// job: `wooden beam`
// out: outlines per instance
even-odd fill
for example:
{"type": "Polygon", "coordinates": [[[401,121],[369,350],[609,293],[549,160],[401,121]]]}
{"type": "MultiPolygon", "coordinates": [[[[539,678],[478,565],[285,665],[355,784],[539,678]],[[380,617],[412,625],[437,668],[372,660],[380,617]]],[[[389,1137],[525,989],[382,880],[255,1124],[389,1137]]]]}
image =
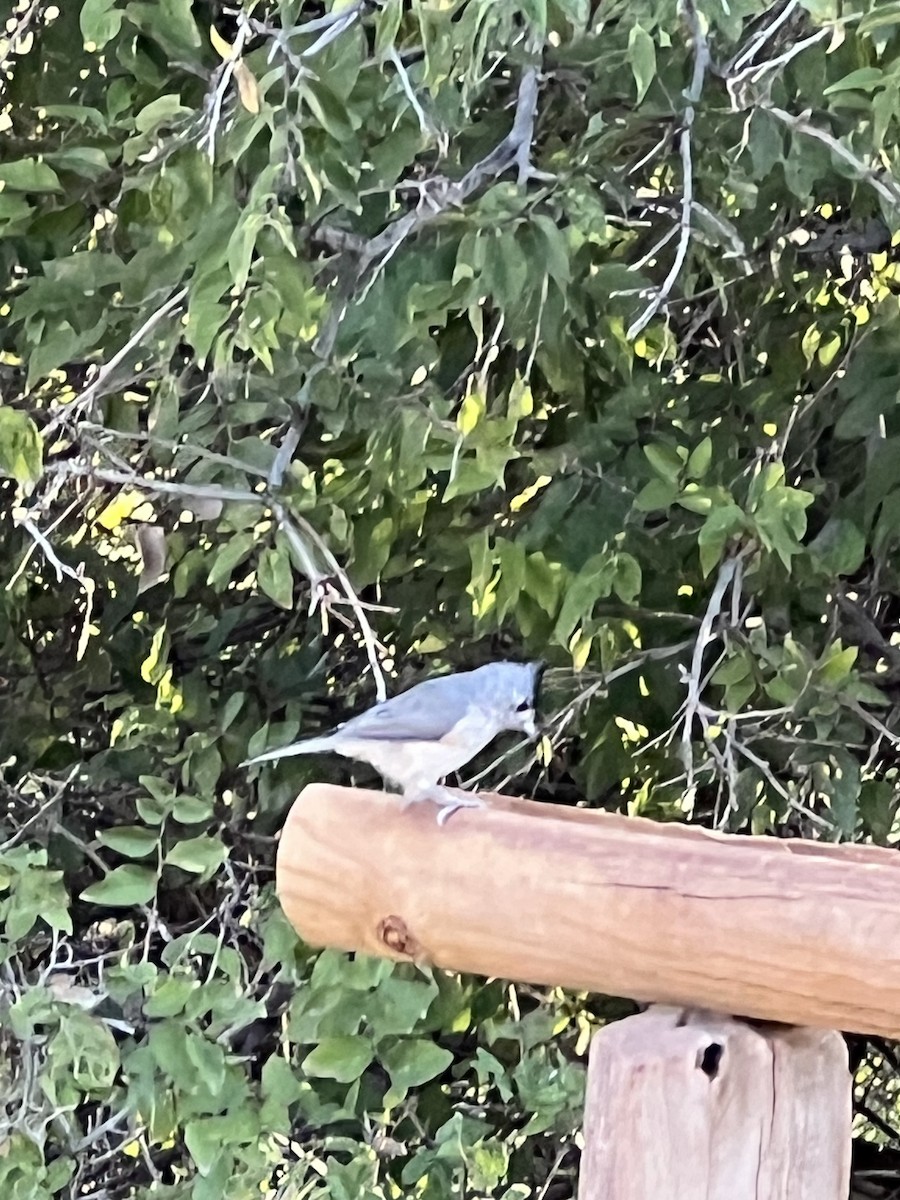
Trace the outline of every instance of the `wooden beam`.
{"type": "Polygon", "coordinates": [[[690,827],[493,796],[488,809],[459,811],[441,828],[429,803],[404,808],[396,795],[312,784],[297,799],[284,826],[277,858],[277,889],[287,917],[306,941],[491,976],[697,1007],[794,1024],[900,1037],[900,855],[888,849],[714,834],[690,827]]]}
{"type": "Polygon", "coordinates": [[[579,1200],[697,1200],[846,1200],[850,1182],[852,1085],[845,1042],[837,1032],[767,1025],[755,1028],[731,1018],[669,1008],[654,1008],[608,1026],[593,1038],[589,1058],[583,1137],[584,1147],[579,1175],[579,1200]]]}

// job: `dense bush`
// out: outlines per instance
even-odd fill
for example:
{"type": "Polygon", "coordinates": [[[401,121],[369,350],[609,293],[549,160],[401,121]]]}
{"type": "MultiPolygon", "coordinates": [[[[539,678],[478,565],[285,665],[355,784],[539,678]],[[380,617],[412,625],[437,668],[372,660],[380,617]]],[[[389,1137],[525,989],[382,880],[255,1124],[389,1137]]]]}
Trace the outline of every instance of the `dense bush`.
{"type": "MultiPolygon", "coordinates": [[[[317,730],[428,673],[510,655],[548,661],[544,740],[475,765],[482,779],[543,798],[757,833],[890,842],[896,829],[900,492],[900,318],[893,230],[900,201],[900,5],[869,0],[522,0],[372,0],[327,4],[266,0],[238,11],[190,0],[21,0],[8,24],[2,51],[0,524],[0,785],[5,806],[0,885],[4,1115],[0,1120],[0,1189],[17,1200],[50,1195],[248,1197],[283,1183],[292,1196],[564,1198],[575,1186],[584,1051],[592,1029],[624,1005],[308,951],[287,928],[271,893],[274,834],[305,781],[370,777],[336,761],[296,759],[250,774],[238,767],[247,755],[317,730]]],[[[860,1106],[890,1137],[896,1074],[861,1046],[860,1106]]]]}

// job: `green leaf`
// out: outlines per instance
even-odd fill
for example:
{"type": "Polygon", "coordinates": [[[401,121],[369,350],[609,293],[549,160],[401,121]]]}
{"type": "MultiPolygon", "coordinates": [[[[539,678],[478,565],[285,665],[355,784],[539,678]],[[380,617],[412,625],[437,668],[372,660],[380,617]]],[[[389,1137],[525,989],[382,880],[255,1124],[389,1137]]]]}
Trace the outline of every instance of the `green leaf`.
{"type": "Polygon", "coordinates": [[[624,552],[615,555],[615,573],[613,581],[613,589],[623,603],[632,604],[636,601],[641,591],[642,583],[642,571],[639,562],[633,555],[624,552]]]}
{"type": "Polygon", "coordinates": [[[100,50],[119,33],[124,13],[116,8],[116,0],[82,0],[79,15],[80,30],[85,43],[91,43],[100,50]]]}
{"type": "Polygon", "coordinates": [[[361,1035],[346,1035],[323,1038],[303,1061],[302,1068],[307,1076],[331,1079],[343,1083],[351,1083],[358,1079],[373,1060],[374,1054],[369,1039],[361,1035]]]}
{"type": "Polygon", "coordinates": [[[379,1056],[391,1079],[392,1088],[396,1092],[405,1093],[409,1088],[418,1086],[441,1074],[453,1062],[453,1054],[448,1050],[437,1045],[429,1039],[410,1039],[401,1040],[392,1046],[379,1048],[379,1056]]]}
{"type": "Polygon", "coordinates": [[[367,1020],[374,1035],[380,1038],[389,1035],[408,1034],[425,1017],[439,991],[434,980],[415,979],[409,980],[394,975],[382,981],[371,994],[367,1010],[367,1020]]]}
{"type": "MultiPolygon", "coordinates": [[[[588,617],[598,600],[608,597],[615,584],[617,573],[617,562],[604,553],[594,556],[586,562],[577,576],[565,586],[564,597],[554,632],[555,639],[562,645],[566,646],[572,633],[578,624],[588,617]]],[[[551,597],[548,588],[547,601],[551,597]]]]}
{"type": "Polygon", "coordinates": [[[711,465],[713,448],[711,438],[707,436],[702,439],[690,454],[685,469],[686,477],[693,480],[701,479],[705,477],[711,465]]]}
{"type": "Polygon", "coordinates": [[[36,158],[28,158],[0,164],[0,183],[10,190],[37,193],[62,192],[63,188],[55,172],[44,162],[36,158]]]}
{"type": "Polygon", "coordinates": [[[165,863],[194,874],[210,876],[220,867],[227,857],[227,850],[219,838],[205,836],[200,836],[179,842],[165,855],[165,863]]]}
{"type": "Polygon", "coordinates": [[[224,733],[230,728],[240,713],[246,698],[245,693],[241,692],[236,692],[229,696],[225,704],[220,720],[220,730],[224,733]]]}
{"type": "Polygon", "coordinates": [[[155,896],[158,882],[156,872],[151,869],[131,864],[126,864],[112,870],[100,881],[84,890],[79,897],[85,902],[110,907],[131,907],[149,903],[155,896]]]}
{"type": "Polygon", "coordinates": [[[185,1144],[194,1162],[201,1177],[209,1175],[222,1156],[222,1134],[218,1123],[212,1119],[189,1121],[184,1128],[185,1144]]]}
{"type": "Polygon", "coordinates": [[[816,668],[816,676],[822,683],[832,687],[837,687],[848,678],[856,662],[859,652],[858,648],[854,646],[843,648],[840,642],[836,642],[828,651],[816,668]]]}
{"type": "Polygon", "coordinates": [[[658,443],[643,446],[643,452],[655,472],[668,484],[675,485],[680,477],[684,464],[684,460],[678,449],[671,446],[658,443]]]}
{"type": "Polygon", "coordinates": [[[214,809],[214,803],[213,799],[186,795],[178,795],[171,807],[171,813],[178,822],[185,825],[195,824],[207,820],[212,816],[214,809]]]}
{"type": "Polygon", "coordinates": [[[271,1054],[262,1066],[260,1086],[263,1102],[260,1115],[263,1128],[287,1135],[291,1131],[292,1123],[289,1108],[299,1100],[303,1091],[301,1082],[292,1066],[279,1054],[271,1054]]]}
{"type": "Polygon", "coordinates": [[[787,569],[791,570],[791,560],[801,549],[799,540],[805,534],[807,519],[805,510],[815,499],[811,493],[777,484],[764,490],[755,504],[754,523],[761,540],[767,549],[775,551],[787,569]]]}
{"type": "Polygon", "coordinates": [[[25,413],[0,405],[0,472],[22,483],[35,483],[41,478],[43,464],[43,444],[36,425],[25,413]]]}
{"type": "Polygon", "coordinates": [[[881,69],[873,67],[865,67],[855,70],[824,89],[823,95],[827,96],[846,91],[852,90],[871,91],[880,86],[884,83],[884,74],[881,69]]]}
{"type": "Polygon", "coordinates": [[[524,581],[525,591],[534,598],[543,610],[551,616],[555,613],[559,600],[561,580],[561,575],[557,566],[550,563],[542,553],[536,553],[528,556],[525,562],[525,576],[524,581]]]}
{"type": "Polygon", "coordinates": [[[652,479],[638,493],[634,501],[634,508],[640,512],[649,512],[668,509],[675,501],[678,494],[675,482],[661,479],[652,479]]]}
{"type": "Polygon", "coordinates": [[[808,546],[809,551],[822,570],[830,576],[853,575],[862,565],[866,549],[866,537],[854,522],[844,518],[832,517],[808,546]]]}
{"type": "Polygon", "coordinates": [[[845,837],[852,837],[856,829],[860,791],[860,766],[847,751],[833,751],[829,757],[830,773],[830,806],[838,826],[845,837]]]}
{"type": "Polygon", "coordinates": [[[171,784],[163,778],[146,775],[139,775],[139,783],[149,792],[149,797],[139,796],[137,800],[138,812],[142,820],[150,824],[161,824],[172,810],[175,798],[171,784]]]}
{"type": "Polygon", "coordinates": [[[713,569],[721,561],[727,543],[744,530],[746,521],[743,511],[736,504],[730,503],[718,508],[713,509],[704,524],[698,536],[701,567],[704,576],[708,576],[713,569]]]}
{"type": "Polygon", "coordinates": [[[861,785],[858,805],[860,817],[866,829],[879,844],[886,844],[893,826],[897,804],[897,797],[893,785],[887,781],[866,780],[861,785]]]}
{"type": "Polygon", "coordinates": [[[480,1194],[491,1194],[505,1179],[508,1171],[511,1152],[511,1147],[498,1139],[492,1139],[478,1144],[472,1149],[467,1157],[468,1165],[468,1181],[471,1187],[480,1194]]]}
{"type": "Polygon", "coordinates": [[[393,47],[399,30],[403,11],[402,0],[388,0],[382,5],[377,15],[375,25],[376,30],[375,45],[375,52],[379,61],[383,61],[393,47]]]}
{"type": "Polygon", "coordinates": [[[199,981],[192,976],[180,975],[171,975],[167,977],[161,977],[144,1004],[144,1012],[147,1017],[153,1019],[163,1019],[176,1016],[183,1012],[186,1004],[200,986],[199,981]]]}
{"type": "Polygon", "coordinates": [[[130,858],[141,858],[155,851],[158,845],[158,833],[142,826],[121,826],[101,831],[98,835],[99,842],[120,854],[130,858]]]}
{"type": "Polygon", "coordinates": [[[207,577],[207,583],[218,590],[222,590],[222,585],[226,584],[231,578],[237,565],[249,556],[256,543],[256,539],[253,534],[244,532],[237,534],[228,540],[224,546],[220,546],[207,577]]]}
{"type": "Polygon", "coordinates": [[[288,551],[279,547],[265,549],[260,556],[257,572],[257,577],[260,589],[281,608],[289,610],[293,607],[293,574],[288,551]]]}
{"type": "Polygon", "coordinates": [[[636,22],[632,25],[629,35],[627,60],[632,70],[637,88],[637,104],[642,102],[656,74],[656,48],[653,39],[641,25],[636,22]]]}
{"type": "Polygon", "coordinates": [[[863,14],[858,26],[860,33],[867,34],[876,29],[900,23],[900,4],[896,0],[892,2],[881,2],[867,13],[863,14]]]}

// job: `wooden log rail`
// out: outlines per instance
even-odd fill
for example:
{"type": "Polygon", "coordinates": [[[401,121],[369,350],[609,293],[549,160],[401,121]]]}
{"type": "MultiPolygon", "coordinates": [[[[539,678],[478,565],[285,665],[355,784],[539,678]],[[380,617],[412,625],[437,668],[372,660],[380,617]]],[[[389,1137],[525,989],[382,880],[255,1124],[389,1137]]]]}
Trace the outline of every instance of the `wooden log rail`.
{"type": "Polygon", "coordinates": [[[319,784],[307,787],[289,812],[277,856],[277,889],[287,917],[309,943],[409,959],[483,975],[710,1009],[788,1023],[900,1037],[900,855],[888,849],[714,834],[699,829],[497,796],[486,810],[461,810],[438,828],[433,805],[421,804],[404,809],[398,796],[319,784]]]}

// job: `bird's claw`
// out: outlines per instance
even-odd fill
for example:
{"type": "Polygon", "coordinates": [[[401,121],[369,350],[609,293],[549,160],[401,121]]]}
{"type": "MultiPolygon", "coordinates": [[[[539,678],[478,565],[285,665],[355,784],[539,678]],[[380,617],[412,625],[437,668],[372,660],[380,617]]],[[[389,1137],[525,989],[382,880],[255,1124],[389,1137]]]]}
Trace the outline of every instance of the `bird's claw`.
{"type": "Polygon", "coordinates": [[[461,808],[486,808],[485,802],[478,794],[463,792],[437,785],[431,788],[405,795],[406,803],[428,800],[440,806],[436,819],[439,826],[444,826],[451,816],[461,808]]]}

